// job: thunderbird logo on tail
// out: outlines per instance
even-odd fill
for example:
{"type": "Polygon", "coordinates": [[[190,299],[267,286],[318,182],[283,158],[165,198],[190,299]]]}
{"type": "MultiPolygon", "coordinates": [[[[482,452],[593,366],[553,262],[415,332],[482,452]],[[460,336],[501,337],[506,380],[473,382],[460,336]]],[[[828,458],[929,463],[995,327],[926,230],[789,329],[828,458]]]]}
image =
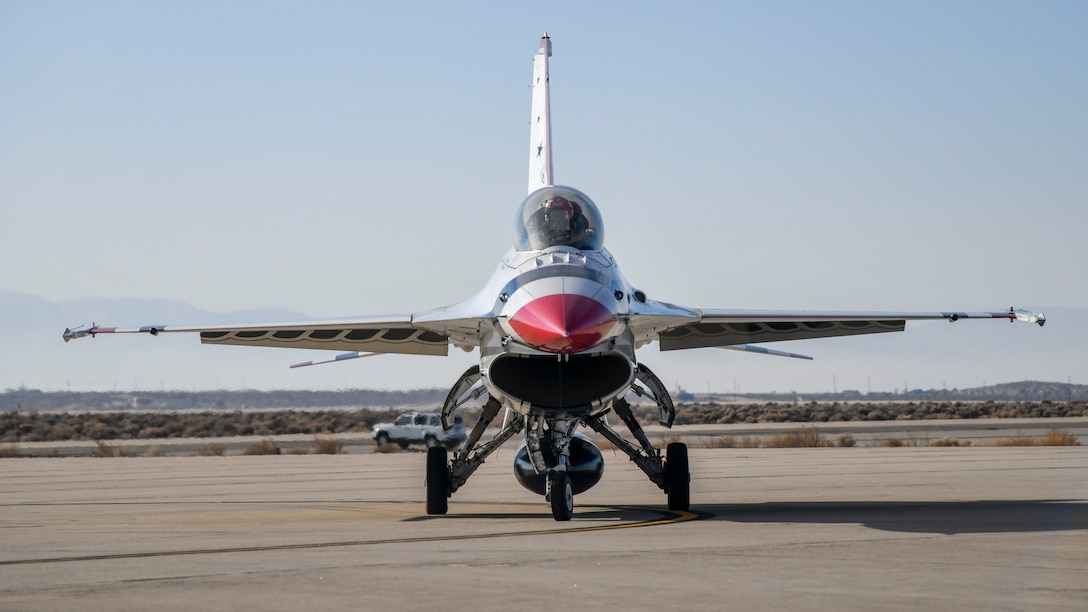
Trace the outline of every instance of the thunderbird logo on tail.
{"type": "Polygon", "coordinates": [[[652,299],[629,283],[605,247],[603,218],[593,200],[575,188],[555,185],[552,173],[549,79],[550,38],[545,34],[534,59],[528,191],[515,216],[513,246],[483,290],[463,303],[411,314],[286,323],[198,326],[90,327],[64,331],[64,340],[107,333],[198,333],[202,343],[352,351],[329,358],[294,365],[300,367],[389,353],[446,355],[450,345],[479,352],[480,362],[456,380],[441,410],[447,429],[458,409],[472,399],[486,398],[482,413],[461,449],[450,458],[445,447],[427,449],[426,511],[430,514],[446,514],[450,498],[491,453],[516,434],[524,434],[515,461],[515,475],[523,486],[547,497],[555,520],[571,519],[574,495],[591,488],[603,475],[603,457],[592,441],[577,429],[588,426],[626,454],[666,495],[670,510],[689,509],[689,475],[686,445],[672,442],[663,453],[647,438],[625,399],[632,393],[658,405],[660,422],[668,428],[676,415],[673,403],[661,381],[636,358],[635,349],[657,340],[662,350],[715,347],[805,359],[809,357],[757,346],[768,342],[903,331],[907,320],[1001,319],[1045,324],[1045,315],[1012,309],[999,312],[849,312],[700,309],[683,307],[652,299]],[[507,411],[500,431],[485,442],[483,433],[502,408],[507,411]],[[630,437],[621,434],[604,419],[610,411],[620,418],[630,437]]]}

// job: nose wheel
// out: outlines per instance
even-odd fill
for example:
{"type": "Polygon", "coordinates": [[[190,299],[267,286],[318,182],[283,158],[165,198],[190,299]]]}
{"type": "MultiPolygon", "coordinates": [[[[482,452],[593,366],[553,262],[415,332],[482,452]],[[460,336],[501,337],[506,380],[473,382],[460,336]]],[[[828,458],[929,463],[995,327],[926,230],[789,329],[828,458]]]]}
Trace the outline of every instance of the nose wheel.
{"type": "Polygon", "coordinates": [[[549,487],[548,495],[554,520],[559,521],[570,521],[573,514],[573,494],[569,474],[564,471],[553,471],[548,475],[549,487]]]}

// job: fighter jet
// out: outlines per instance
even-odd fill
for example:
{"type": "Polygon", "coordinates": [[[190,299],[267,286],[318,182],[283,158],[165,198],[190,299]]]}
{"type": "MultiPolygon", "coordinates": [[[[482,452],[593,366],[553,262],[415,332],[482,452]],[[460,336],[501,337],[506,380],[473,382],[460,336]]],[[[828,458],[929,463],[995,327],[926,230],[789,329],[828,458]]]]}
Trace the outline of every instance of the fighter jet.
{"type": "Polygon", "coordinates": [[[309,366],[383,354],[446,355],[450,346],[479,353],[479,362],[454,382],[440,413],[448,429],[456,412],[471,401],[484,406],[464,445],[450,457],[448,449],[436,445],[426,451],[426,513],[440,515],[448,513],[448,500],[492,453],[515,435],[523,435],[515,457],[515,476],[523,486],[547,498],[555,521],[571,520],[575,496],[596,484],[603,475],[603,457],[595,443],[578,429],[590,428],[624,453],[666,494],[669,510],[688,511],[691,502],[687,447],[681,442],[669,443],[663,452],[649,439],[633,413],[629,398],[656,404],[660,424],[671,428],[677,409],[660,379],[635,356],[638,348],[657,341],[662,351],[707,347],[717,347],[796,358],[809,357],[759,346],[771,342],[903,331],[906,321],[984,319],[1045,323],[1044,314],[1012,309],[995,312],[849,312],[705,309],[680,306],[655,299],[628,282],[605,245],[605,227],[600,209],[586,194],[572,187],[556,185],[553,178],[549,83],[550,37],[543,35],[533,62],[528,193],[514,215],[512,246],[485,287],[471,298],[453,305],[414,313],[299,322],[195,326],[149,325],[134,327],[91,326],[64,330],[63,339],[119,333],[197,333],[203,344],[324,349],[349,352],[292,366],[309,366]],[[502,410],[502,426],[485,440],[485,432],[502,410]],[[614,414],[627,432],[620,433],[605,416],[614,414]]]}

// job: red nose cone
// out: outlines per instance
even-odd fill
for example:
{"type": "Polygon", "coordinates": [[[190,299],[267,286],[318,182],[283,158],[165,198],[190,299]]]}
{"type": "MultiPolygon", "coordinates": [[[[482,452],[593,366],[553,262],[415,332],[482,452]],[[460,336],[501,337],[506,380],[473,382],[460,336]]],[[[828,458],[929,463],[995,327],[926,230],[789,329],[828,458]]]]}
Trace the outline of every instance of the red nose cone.
{"type": "Polygon", "coordinates": [[[611,312],[596,300],[575,294],[553,294],[536,299],[523,306],[508,322],[522,340],[537,349],[555,353],[575,353],[591,348],[601,341],[617,319],[611,312]]]}

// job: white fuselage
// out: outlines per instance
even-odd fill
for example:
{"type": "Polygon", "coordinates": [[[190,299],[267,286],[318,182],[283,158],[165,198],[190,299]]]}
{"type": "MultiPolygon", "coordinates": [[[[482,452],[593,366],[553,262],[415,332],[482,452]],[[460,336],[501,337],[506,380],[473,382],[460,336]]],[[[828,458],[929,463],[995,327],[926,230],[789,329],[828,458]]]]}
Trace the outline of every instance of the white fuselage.
{"type": "Polygon", "coordinates": [[[607,250],[585,251],[558,245],[539,251],[510,251],[480,297],[495,299],[495,326],[483,336],[481,344],[481,373],[490,394],[507,406],[525,415],[536,409],[551,414],[591,414],[607,409],[613,400],[625,393],[633,380],[636,366],[633,339],[627,328],[628,305],[633,291],[607,250]],[[552,370],[544,379],[528,376],[528,368],[552,370]]]}

